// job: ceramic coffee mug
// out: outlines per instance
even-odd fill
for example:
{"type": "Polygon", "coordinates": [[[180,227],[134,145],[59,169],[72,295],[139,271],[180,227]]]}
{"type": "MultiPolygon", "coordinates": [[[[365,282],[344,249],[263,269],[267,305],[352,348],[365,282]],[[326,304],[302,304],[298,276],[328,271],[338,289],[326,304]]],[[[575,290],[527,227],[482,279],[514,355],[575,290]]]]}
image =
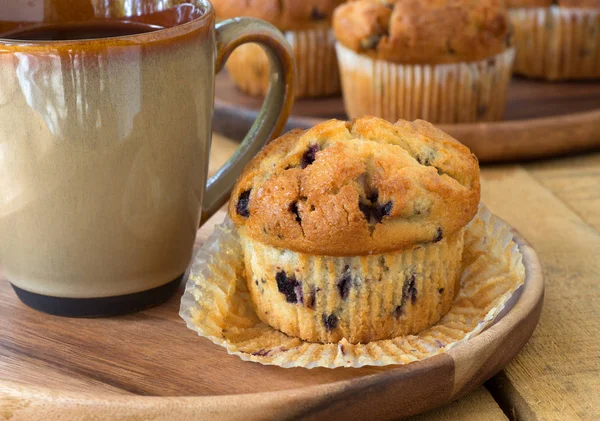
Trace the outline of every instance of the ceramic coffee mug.
{"type": "Polygon", "coordinates": [[[230,188],[247,162],[268,139],[280,134],[291,108],[294,85],[294,65],[288,44],[275,28],[258,20],[240,18],[216,25],[214,11],[207,0],[32,0],[0,2],[0,266],[22,302],[47,313],[70,316],[101,316],[132,312],[164,301],[174,293],[190,260],[199,220],[212,214],[226,201],[230,188]],[[256,123],[232,159],[206,184],[211,135],[215,76],[235,47],[247,42],[258,42],[268,50],[272,65],[271,87],[256,123]]]}

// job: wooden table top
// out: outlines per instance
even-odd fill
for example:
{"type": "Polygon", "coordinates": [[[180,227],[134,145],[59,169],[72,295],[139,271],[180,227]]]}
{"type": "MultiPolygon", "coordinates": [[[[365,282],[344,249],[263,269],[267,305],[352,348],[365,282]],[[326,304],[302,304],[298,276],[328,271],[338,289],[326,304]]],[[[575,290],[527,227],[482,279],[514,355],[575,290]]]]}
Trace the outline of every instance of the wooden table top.
{"type": "MultiPolygon", "coordinates": [[[[514,419],[523,420],[600,420],[600,151],[585,155],[510,165],[482,166],[482,201],[495,213],[521,232],[537,251],[544,267],[546,286],[545,304],[539,325],[530,341],[513,362],[484,386],[454,403],[415,418],[415,420],[457,420],[490,421],[514,419]]],[[[235,150],[237,143],[215,134],[210,168],[213,172],[235,150]]]]}

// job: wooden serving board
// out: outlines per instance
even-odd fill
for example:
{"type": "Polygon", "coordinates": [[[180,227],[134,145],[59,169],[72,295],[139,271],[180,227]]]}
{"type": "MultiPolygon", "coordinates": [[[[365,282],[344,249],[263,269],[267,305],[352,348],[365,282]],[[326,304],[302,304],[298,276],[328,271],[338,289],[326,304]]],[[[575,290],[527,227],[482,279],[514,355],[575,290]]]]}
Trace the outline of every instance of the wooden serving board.
{"type": "MultiPolygon", "coordinates": [[[[476,154],[481,162],[491,162],[529,159],[553,156],[600,148],[600,82],[549,83],[513,77],[509,90],[505,121],[488,123],[445,125],[438,126],[466,145],[476,154]]],[[[213,121],[213,130],[227,137],[242,140],[255,119],[263,98],[248,96],[237,89],[224,71],[216,77],[215,111],[213,121]]],[[[307,129],[329,118],[347,119],[341,96],[319,99],[297,99],[285,129],[301,128],[307,129]]]]}
{"type": "MultiPolygon", "coordinates": [[[[178,314],[183,284],[178,294],[164,305],[133,315],[103,319],[68,319],[41,314],[20,303],[6,280],[0,282],[0,416],[15,421],[26,419],[62,420],[81,419],[93,414],[95,419],[160,420],[204,419],[217,420],[318,419],[351,419],[390,420],[418,413],[451,401],[476,388],[506,365],[519,352],[531,335],[541,314],[544,286],[542,272],[536,252],[516,233],[516,239],[524,256],[526,283],[517,302],[499,322],[469,342],[428,360],[403,366],[369,367],[358,369],[285,369],[242,361],[188,329],[178,314]]],[[[223,219],[224,213],[220,212],[199,231],[196,247],[200,245],[212,231],[212,226],[223,219]]]]}

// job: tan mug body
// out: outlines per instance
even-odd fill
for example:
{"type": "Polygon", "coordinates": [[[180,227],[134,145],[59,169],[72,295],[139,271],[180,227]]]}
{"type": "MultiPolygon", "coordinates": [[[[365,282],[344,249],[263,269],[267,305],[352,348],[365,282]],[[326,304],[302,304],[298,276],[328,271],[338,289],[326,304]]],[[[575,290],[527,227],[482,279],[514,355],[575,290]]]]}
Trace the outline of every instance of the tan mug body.
{"type": "Polygon", "coordinates": [[[244,165],[268,139],[279,134],[291,106],[293,83],[293,61],[281,34],[263,22],[248,19],[226,22],[215,28],[215,16],[207,0],[182,0],[114,1],[109,7],[94,0],[64,1],[34,1],[34,7],[0,5],[0,267],[23,301],[45,312],[72,316],[95,316],[131,312],[165,300],[174,292],[189,262],[204,203],[205,217],[220,207],[244,165]],[[236,155],[211,181],[205,194],[211,135],[215,74],[237,44],[257,40],[270,49],[273,66],[272,90],[258,121],[236,155]],[[79,40],[29,40],[25,32],[40,25],[105,25],[116,20],[137,33],[122,36],[79,40]],[[165,28],[138,34],[135,22],[165,28]]]}

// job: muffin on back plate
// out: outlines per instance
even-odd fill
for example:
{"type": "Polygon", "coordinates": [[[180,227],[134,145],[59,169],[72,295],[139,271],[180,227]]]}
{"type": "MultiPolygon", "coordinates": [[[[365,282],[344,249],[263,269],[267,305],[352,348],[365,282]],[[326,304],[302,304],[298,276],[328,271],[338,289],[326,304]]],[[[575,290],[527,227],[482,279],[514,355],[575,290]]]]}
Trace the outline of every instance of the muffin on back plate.
{"type": "Polygon", "coordinates": [[[515,72],[526,76],[551,80],[600,78],[600,0],[508,0],[509,13],[515,29],[515,44],[517,51],[515,66],[515,72]]]}
{"type": "MultiPolygon", "coordinates": [[[[296,97],[315,97],[332,95],[340,92],[339,72],[335,49],[335,42],[331,26],[331,18],[334,8],[346,0],[211,0],[219,20],[243,16],[247,16],[262,19],[272,24],[282,31],[292,48],[296,60],[297,72],[296,97]]],[[[252,95],[264,95],[269,85],[269,62],[266,54],[258,44],[245,44],[235,50],[226,64],[229,75],[241,90],[252,95]]]]}
{"type": "Polygon", "coordinates": [[[342,5],[336,9],[333,20],[346,110],[351,119],[368,113],[389,120],[422,118],[435,123],[455,123],[500,120],[503,116],[514,53],[510,43],[507,13],[502,0],[360,0],[342,5]]]}
{"type": "Polygon", "coordinates": [[[450,308],[457,291],[461,268],[464,228],[477,212],[480,192],[478,162],[466,147],[425,121],[391,123],[378,118],[366,117],[350,122],[331,120],[306,131],[293,131],[272,142],[249,164],[233,189],[228,213],[237,226],[244,252],[246,279],[256,313],[263,321],[289,335],[316,342],[335,342],[344,338],[353,343],[361,343],[415,333],[435,324],[450,308]]]}

